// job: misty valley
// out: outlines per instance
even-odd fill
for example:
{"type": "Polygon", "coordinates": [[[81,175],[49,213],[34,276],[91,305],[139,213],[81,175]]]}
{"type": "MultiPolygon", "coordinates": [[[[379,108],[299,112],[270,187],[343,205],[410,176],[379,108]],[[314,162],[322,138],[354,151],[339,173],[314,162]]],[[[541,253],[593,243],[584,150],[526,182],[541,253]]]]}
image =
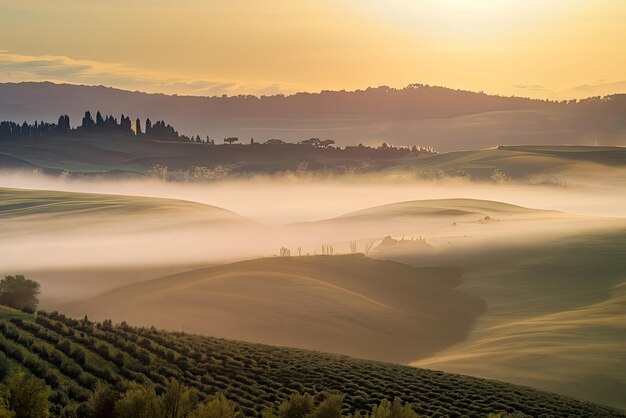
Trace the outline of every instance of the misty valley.
{"type": "Polygon", "coordinates": [[[626,418],[626,42],[626,0],[362,0],[312,1],[0,0],[0,418],[626,418]]]}
{"type": "MultiPolygon", "coordinates": [[[[21,351],[40,341],[49,350],[67,340],[71,347],[88,343],[88,355],[102,356],[101,367],[110,361],[116,387],[122,380],[155,382],[167,392],[174,377],[191,389],[214,390],[237,402],[246,415],[257,415],[276,402],[290,400],[289,384],[261,403],[228,380],[224,387],[175,361],[156,375],[137,369],[127,377],[124,368],[99,351],[118,352],[121,359],[133,354],[120,341],[153,341],[145,349],[152,365],[160,347],[191,357],[189,365],[206,363],[211,376],[216,353],[233,349],[236,354],[221,361],[222,373],[231,373],[224,362],[247,362],[241,349],[265,359],[264,351],[290,347],[314,351],[287,351],[283,354],[325,364],[345,357],[323,359],[317,352],[334,353],[377,363],[361,363],[367,370],[393,363],[410,366],[401,373],[424,373],[427,368],[513,383],[624,409],[623,391],[626,364],[622,352],[625,341],[626,203],[625,151],[616,147],[499,147],[481,151],[386,158],[384,165],[363,171],[277,170],[182,179],[155,175],[148,169],[143,175],[106,172],[77,173],[71,159],[56,165],[65,171],[20,167],[4,168],[0,182],[0,264],[7,275],[20,274],[40,284],[38,315],[6,309],[3,314],[5,362],[20,362],[21,351]],[[193,348],[199,357],[171,346],[193,338],[188,344],[204,344],[201,335],[226,340],[206,340],[214,348],[193,348]],[[443,174],[431,179],[415,174],[425,167],[437,167],[443,174]]],[[[52,402],[59,411],[87,400],[84,390],[94,390],[99,375],[82,364],[83,372],[95,376],[94,382],[61,383],[75,379],[61,366],[52,402]],[[83,392],[71,392],[77,383],[83,392]]],[[[368,392],[360,396],[326,380],[311,386],[295,375],[288,377],[305,393],[341,392],[346,406],[364,411],[387,398],[368,392]]],[[[104,147],[142,139],[80,135],[63,145],[43,137],[47,154],[68,147],[104,147]]],[[[1,144],[15,158],[25,158],[24,149],[42,153],[21,140],[1,144]]],[[[420,397],[414,398],[421,414],[449,410],[420,397]]],[[[449,394],[461,416],[478,412],[462,407],[462,394],[449,394]]],[[[514,409],[530,414],[538,412],[516,399],[514,409]]],[[[404,389],[387,387],[388,395],[401,396],[404,389]]],[[[594,416],[619,414],[598,408],[594,416]]],[[[142,147],[155,150],[160,144],[147,141],[142,147]]],[[[505,390],[492,383],[495,393],[505,390]]],[[[330,396],[321,405],[338,400],[330,396]]],[[[183,142],[180,149],[197,145],[183,142]]],[[[78,157],[85,164],[90,156],[78,157]]]]}

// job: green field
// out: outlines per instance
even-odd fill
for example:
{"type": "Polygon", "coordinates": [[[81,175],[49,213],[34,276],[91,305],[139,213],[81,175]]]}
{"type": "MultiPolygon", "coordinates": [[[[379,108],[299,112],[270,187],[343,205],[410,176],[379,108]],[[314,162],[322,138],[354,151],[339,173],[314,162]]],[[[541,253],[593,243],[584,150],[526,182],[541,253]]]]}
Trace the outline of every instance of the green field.
{"type": "Polygon", "coordinates": [[[620,167],[626,165],[626,149],[621,147],[545,146],[509,146],[482,150],[450,152],[426,157],[413,157],[394,159],[376,159],[339,156],[331,150],[317,150],[312,147],[287,145],[255,147],[229,146],[211,146],[193,143],[181,143],[141,139],[116,135],[78,135],[64,137],[54,137],[38,140],[0,141],[0,163],[7,168],[22,168],[30,170],[37,167],[51,173],[59,173],[64,170],[74,173],[133,176],[144,175],[155,165],[167,166],[171,170],[187,170],[193,167],[226,168],[203,174],[207,178],[236,175],[298,171],[301,163],[306,161],[310,171],[345,173],[381,173],[394,176],[398,172],[429,179],[445,176],[462,177],[484,180],[491,179],[496,169],[513,179],[526,180],[531,176],[553,174],[569,169],[581,169],[581,165],[592,168],[620,167]]]}
{"type": "Polygon", "coordinates": [[[481,150],[451,152],[437,155],[417,161],[405,162],[401,161],[386,168],[382,173],[387,173],[396,171],[412,173],[422,178],[431,179],[448,176],[457,177],[468,177],[472,179],[485,180],[493,179],[494,170],[498,170],[508,178],[520,181],[530,180],[534,177],[554,175],[563,176],[576,172],[580,174],[595,175],[597,169],[621,168],[626,165],[626,148],[620,147],[555,146],[501,146],[497,148],[481,150]]]}
{"type": "Polygon", "coordinates": [[[412,403],[417,413],[435,417],[485,417],[487,413],[501,411],[518,412],[535,417],[567,416],[576,417],[618,417],[623,415],[616,410],[521,386],[397,365],[359,360],[344,356],[233,341],[119,325],[111,325],[67,318],[61,315],[40,313],[30,317],[5,315],[0,321],[0,349],[15,367],[23,367],[44,380],[52,387],[53,414],[60,415],[68,412],[89,398],[99,380],[122,390],[129,381],[152,382],[162,389],[168,378],[175,378],[206,396],[219,392],[238,403],[246,416],[259,416],[266,407],[277,405],[295,391],[317,395],[330,391],[346,393],[345,408],[351,411],[366,410],[381,400],[399,396],[403,401],[412,403]]]}
{"type": "Polygon", "coordinates": [[[222,221],[244,219],[231,212],[217,207],[187,201],[170,199],[130,196],[65,192],[59,191],[12,189],[0,187],[0,218],[7,220],[12,218],[31,217],[49,217],[53,218],[66,217],[75,218],[79,216],[108,216],[112,217],[137,215],[146,216],[161,214],[172,216],[191,215],[203,215],[207,220],[212,219],[222,221]]]}
{"type": "Polygon", "coordinates": [[[626,245],[626,230],[623,223],[616,222],[613,228],[530,243],[513,243],[502,240],[480,250],[450,251],[446,254],[429,255],[427,260],[421,255],[406,255],[394,258],[414,265],[451,263],[464,266],[463,283],[459,289],[484,299],[488,306],[486,313],[479,318],[474,329],[463,343],[453,346],[434,356],[414,363],[421,366],[503,380],[584,398],[625,409],[626,364],[622,349],[626,344],[626,300],[624,296],[624,285],[626,278],[626,260],[623,256],[626,245]]]}

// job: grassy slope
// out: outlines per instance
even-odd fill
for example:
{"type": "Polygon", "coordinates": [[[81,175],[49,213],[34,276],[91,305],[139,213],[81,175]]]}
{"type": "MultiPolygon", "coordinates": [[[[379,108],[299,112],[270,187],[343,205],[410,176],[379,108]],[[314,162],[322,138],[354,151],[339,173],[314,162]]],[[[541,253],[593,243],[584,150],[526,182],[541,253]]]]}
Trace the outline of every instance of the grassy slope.
{"type": "Polygon", "coordinates": [[[433,356],[413,363],[421,366],[503,380],[568,394],[624,408],[626,364],[622,351],[626,343],[626,301],[623,296],[626,277],[626,262],[623,256],[626,245],[626,224],[620,219],[607,219],[591,228],[584,226],[595,222],[592,218],[576,218],[559,212],[530,210],[498,203],[465,199],[440,200],[406,202],[388,205],[348,214],[344,218],[361,222],[363,226],[373,221],[389,226],[400,222],[408,235],[412,223],[418,223],[423,228],[428,219],[449,219],[448,223],[463,217],[476,220],[481,215],[490,215],[499,222],[470,229],[468,224],[460,222],[456,232],[451,227],[442,232],[452,243],[432,251],[415,250],[372,252],[373,256],[401,261],[413,265],[457,265],[464,267],[463,282],[458,288],[487,301],[487,313],[480,316],[467,340],[433,356]],[[480,246],[472,245],[478,235],[484,235],[480,246]],[[509,233],[493,235],[498,229],[509,233]]]}
{"type": "Polygon", "coordinates": [[[468,175],[472,178],[481,179],[489,179],[496,168],[514,179],[524,180],[534,176],[546,174],[557,174],[569,169],[575,169],[581,165],[598,168],[603,166],[622,167],[626,165],[626,148],[620,147],[549,146],[507,146],[503,147],[481,150],[452,152],[438,155],[413,162],[399,162],[388,167],[385,171],[408,170],[427,177],[434,177],[442,175],[468,175]]]}
{"type": "Polygon", "coordinates": [[[212,218],[216,220],[233,220],[242,219],[233,213],[217,207],[186,201],[170,199],[115,195],[79,193],[54,191],[0,188],[0,218],[7,220],[13,218],[39,216],[62,216],[75,217],[81,215],[108,215],[112,216],[127,215],[138,215],[167,214],[171,215],[194,214],[203,214],[207,219],[212,218]]]}
{"type": "Polygon", "coordinates": [[[510,321],[481,330],[469,341],[451,351],[419,363],[424,366],[499,378],[506,377],[510,380],[591,399],[625,409],[624,396],[626,365],[623,360],[623,353],[626,340],[626,280],[616,287],[613,294],[604,301],[568,310],[510,321]],[[481,364],[490,364],[488,371],[481,364]]]}
{"type": "Polygon", "coordinates": [[[98,319],[111,318],[118,321],[125,319],[137,324],[154,325],[168,329],[183,329],[202,334],[348,354],[371,359],[405,362],[425,356],[463,339],[476,318],[485,309],[482,301],[454,289],[460,281],[460,270],[451,268],[414,268],[394,262],[379,261],[359,255],[339,256],[277,257],[258,259],[186,272],[158,279],[125,286],[90,300],[60,307],[62,311],[78,316],[86,314],[98,319]]]}
{"type": "Polygon", "coordinates": [[[421,255],[397,257],[400,261],[418,265],[451,263],[464,266],[464,281],[460,289],[485,299],[488,305],[487,313],[481,316],[466,341],[450,348],[432,358],[416,362],[422,366],[504,380],[580,397],[624,408],[624,390],[626,386],[626,363],[622,350],[626,343],[626,301],[623,296],[626,265],[623,252],[626,247],[626,228],[618,222],[612,230],[574,234],[558,239],[513,246],[503,241],[482,249],[430,255],[426,261],[421,255]]]}
{"type": "Polygon", "coordinates": [[[535,210],[501,202],[471,199],[433,199],[431,200],[420,200],[403,202],[390,204],[358,211],[344,215],[335,219],[342,220],[356,219],[363,220],[372,220],[399,217],[444,216],[455,216],[476,215],[480,216],[537,214],[542,212],[546,213],[550,211],[535,210]]]}
{"type": "Polygon", "coordinates": [[[43,289],[42,304],[92,295],[130,282],[157,277],[177,271],[187,270],[208,263],[203,256],[205,245],[228,231],[249,229],[254,224],[243,217],[221,208],[181,200],[114,195],[0,188],[0,221],[2,225],[0,263],[3,274],[23,273],[37,278],[43,289]],[[172,242],[193,242],[198,244],[189,248],[172,242]]]}
{"type": "Polygon", "coordinates": [[[159,385],[173,377],[199,390],[204,397],[219,391],[240,404],[247,416],[258,416],[266,407],[274,405],[287,398],[293,390],[318,394],[330,390],[346,393],[346,407],[353,411],[367,409],[384,398],[401,397],[404,401],[415,403],[417,411],[428,416],[481,417],[492,411],[516,411],[537,417],[548,416],[613,417],[624,416],[615,410],[536,390],[504,383],[390,364],[358,360],[343,356],[239,342],[124,326],[106,328],[97,324],[41,315],[36,318],[29,317],[11,323],[7,317],[0,319],[0,348],[13,361],[19,363],[47,381],[54,389],[55,412],[59,412],[66,404],[85,401],[98,380],[120,387],[127,380],[151,381],[159,385]],[[84,352],[83,360],[75,361],[77,351],[84,352]]]}

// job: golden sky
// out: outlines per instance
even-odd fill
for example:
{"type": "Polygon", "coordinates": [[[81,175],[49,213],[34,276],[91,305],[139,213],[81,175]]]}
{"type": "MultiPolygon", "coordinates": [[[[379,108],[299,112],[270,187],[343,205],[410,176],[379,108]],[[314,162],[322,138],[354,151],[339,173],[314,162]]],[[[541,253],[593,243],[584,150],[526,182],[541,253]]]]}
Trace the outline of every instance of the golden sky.
{"type": "Polygon", "coordinates": [[[297,91],[350,90],[382,85],[402,87],[413,82],[494,93],[547,98],[568,98],[626,92],[626,0],[219,0],[0,0],[0,81],[44,80],[82,84],[100,84],[141,91],[204,95],[293,93],[297,91]]]}

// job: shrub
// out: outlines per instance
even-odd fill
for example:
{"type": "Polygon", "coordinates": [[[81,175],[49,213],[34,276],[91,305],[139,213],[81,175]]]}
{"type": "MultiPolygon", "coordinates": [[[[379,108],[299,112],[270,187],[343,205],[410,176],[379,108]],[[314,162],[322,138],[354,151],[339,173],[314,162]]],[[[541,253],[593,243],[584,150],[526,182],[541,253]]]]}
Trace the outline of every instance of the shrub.
{"type": "Polygon", "coordinates": [[[212,399],[206,402],[198,404],[188,416],[188,418],[236,418],[241,415],[237,412],[236,404],[228,400],[220,393],[212,399]]]}
{"type": "Polygon", "coordinates": [[[400,398],[395,398],[393,402],[389,402],[388,400],[382,400],[378,406],[374,406],[370,415],[369,414],[369,418],[418,418],[418,416],[409,404],[403,404],[400,398]]]}
{"type": "Polygon", "coordinates": [[[278,416],[281,418],[303,418],[308,416],[314,409],[314,401],[313,397],[307,394],[302,395],[300,394],[294,394],[289,400],[280,405],[278,416]]]}
{"type": "Polygon", "coordinates": [[[15,414],[10,410],[7,402],[3,395],[0,395],[0,418],[14,418],[15,414]]]}
{"type": "Polygon", "coordinates": [[[48,418],[49,414],[49,398],[51,394],[51,389],[41,380],[33,376],[22,371],[16,371],[11,374],[6,381],[7,390],[8,406],[15,414],[15,418],[48,418]]]}
{"type": "Polygon", "coordinates": [[[182,418],[187,416],[192,409],[195,402],[195,395],[193,391],[183,385],[175,379],[171,379],[166,387],[165,392],[160,397],[161,408],[163,413],[163,417],[168,418],[182,418]]]}
{"type": "Polygon", "coordinates": [[[3,381],[8,375],[10,371],[10,364],[7,358],[3,352],[0,352],[0,381],[3,381]]]}
{"type": "Polygon", "coordinates": [[[163,417],[160,403],[153,386],[149,385],[139,385],[133,383],[116,404],[115,407],[115,413],[120,418],[161,418],[163,417]]]}
{"type": "Polygon", "coordinates": [[[308,415],[312,418],[341,418],[342,414],[341,412],[344,395],[332,394],[334,395],[328,395],[320,404],[311,415],[308,415]]]}
{"type": "Polygon", "coordinates": [[[70,355],[76,362],[77,363],[81,365],[85,365],[86,359],[86,355],[84,350],[78,347],[75,348],[70,351],[70,355]]]}
{"type": "Polygon", "coordinates": [[[89,401],[88,405],[91,418],[110,418],[115,416],[115,407],[119,397],[119,393],[113,390],[110,386],[99,383],[97,386],[89,401]]]}

